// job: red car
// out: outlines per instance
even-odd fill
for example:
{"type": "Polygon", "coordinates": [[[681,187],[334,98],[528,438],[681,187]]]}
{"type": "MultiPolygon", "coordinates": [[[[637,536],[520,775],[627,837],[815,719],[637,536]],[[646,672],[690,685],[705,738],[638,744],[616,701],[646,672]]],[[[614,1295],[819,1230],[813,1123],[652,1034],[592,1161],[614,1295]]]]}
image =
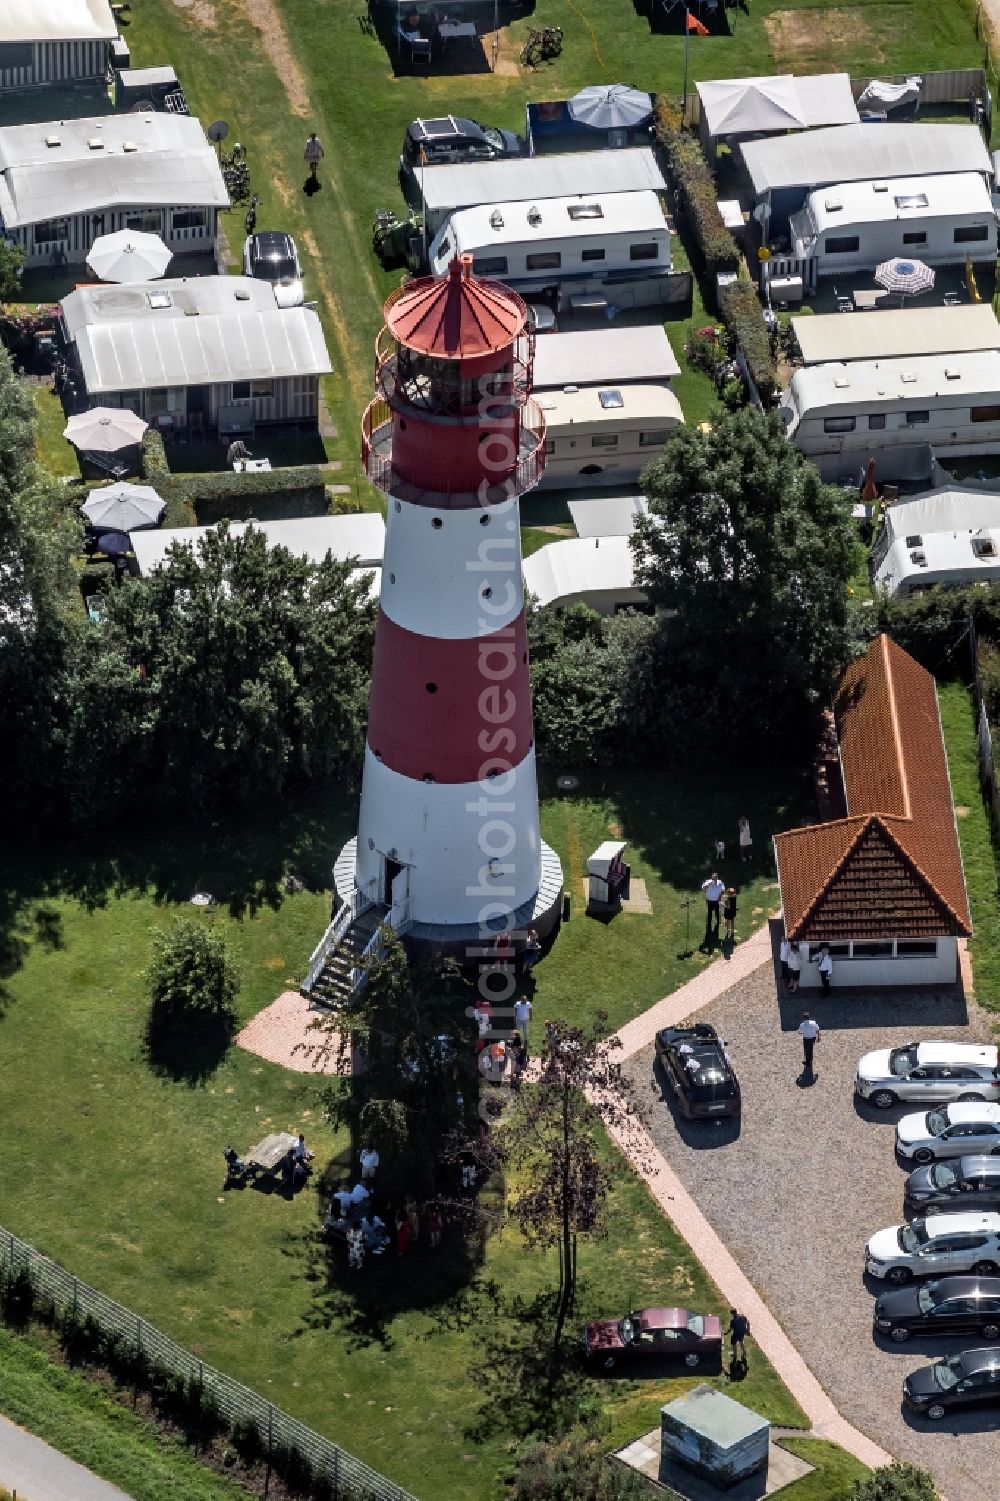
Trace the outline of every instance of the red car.
{"type": "Polygon", "coordinates": [[[685,1364],[692,1367],[711,1357],[721,1357],[723,1334],[721,1321],[716,1315],[702,1315],[683,1308],[651,1308],[630,1313],[620,1320],[598,1320],[588,1324],[584,1336],[584,1353],[588,1360],[599,1363],[606,1369],[613,1369],[619,1362],[648,1357],[684,1358],[685,1364]]]}

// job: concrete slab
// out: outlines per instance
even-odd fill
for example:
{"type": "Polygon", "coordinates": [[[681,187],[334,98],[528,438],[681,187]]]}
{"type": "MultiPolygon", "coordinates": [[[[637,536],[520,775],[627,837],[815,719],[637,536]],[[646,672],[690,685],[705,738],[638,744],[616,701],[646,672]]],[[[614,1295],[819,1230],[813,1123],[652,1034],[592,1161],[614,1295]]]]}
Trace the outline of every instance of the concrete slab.
{"type": "Polygon", "coordinates": [[[736,1501],[755,1501],[774,1494],[815,1469],[809,1463],[784,1447],[772,1437],[768,1452],[768,1467],[766,1472],[759,1472],[727,1490],[722,1490],[680,1465],[662,1461],[660,1451],[660,1429],[654,1429],[614,1454],[616,1459],[645,1476],[656,1484],[683,1497],[685,1501],[736,1501]]]}

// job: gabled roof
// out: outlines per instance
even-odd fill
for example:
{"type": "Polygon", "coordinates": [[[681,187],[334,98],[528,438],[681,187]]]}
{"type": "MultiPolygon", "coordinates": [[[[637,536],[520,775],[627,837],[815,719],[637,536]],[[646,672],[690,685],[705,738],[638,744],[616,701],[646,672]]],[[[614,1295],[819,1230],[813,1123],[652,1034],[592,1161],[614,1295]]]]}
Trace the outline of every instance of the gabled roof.
{"type": "Polygon", "coordinates": [[[848,74],[838,73],[796,78],[789,74],[695,83],[709,137],[759,132],[776,132],[859,122],[848,74]]]}
{"type": "Polygon", "coordinates": [[[971,923],[933,677],[884,634],[843,675],[834,703],[848,818],[781,834],[775,838],[786,930],[790,938],[808,940],[914,938],[969,935],[971,923]]]}

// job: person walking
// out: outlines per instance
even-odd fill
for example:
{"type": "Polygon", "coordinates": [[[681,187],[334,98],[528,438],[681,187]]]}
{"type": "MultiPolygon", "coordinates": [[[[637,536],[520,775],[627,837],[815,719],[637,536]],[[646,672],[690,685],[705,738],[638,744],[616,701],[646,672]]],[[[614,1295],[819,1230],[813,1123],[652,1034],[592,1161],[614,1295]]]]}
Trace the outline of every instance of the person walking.
{"type": "Polygon", "coordinates": [[[752,862],[752,837],[749,822],[746,816],[740,816],[738,823],[738,838],[741,862],[746,864],[752,862]]]}
{"type": "Polygon", "coordinates": [[[720,902],[726,891],[725,883],[720,879],[717,873],[713,872],[709,878],[703,882],[701,888],[705,897],[706,905],[706,940],[714,932],[718,937],[720,925],[720,902]]]}
{"type": "Polygon", "coordinates": [[[514,1018],[516,1028],[524,1047],[524,1056],[527,1057],[529,1042],[529,1029],[532,1012],[532,1003],[527,997],[520,996],[514,1004],[514,1018]]]}
{"type": "Polygon", "coordinates": [[[541,945],[536,928],[531,928],[528,933],[525,941],[522,958],[523,971],[527,974],[531,972],[541,956],[541,945]]]}
{"type": "Polygon", "coordinates": [[[790,974],[788,961],[790,950],[790,944],[787,937],[783,931],[779,947],[778,955],[779,963],[782,992],[789,990],[790,974]]]}
{"type": "Polygon", "coordinates": [[[735,924],[737,909],[737,894],[735,888],[729,887],[726,892],[723,910],[723,915],[726,931],[725,936],[728,941],[735,941],[735,924]]]}
{"type": "Polygon", "coordinates": [[[817,963],[823,994],[830,992],[833,969],[833,962],[828,946],[823,944],[818,955],[813,956],[813,962],[817,963]]]}
{"type": "Polygon", "coordinates": [[[750,1332],[750,1326],[749,1319],[734,1308],[731,1308],[728,1330],[730,1344],[731,1362],[739,1362],[746,1366],[746,1358],[745,1341],[750,1332]]]}
{"type": "Polygon", "coordinates": [[[323,146],[315,132],[311,132],[305,145],[304,158],[309,167],[310,177],[314,181],[318,179],[318,166],[325,154],[323,146]]]}
{"type": "Polygon", "coordinates": [[[805,1071],[811,1074],[813,1070],[813,1058],[815,1043],[820,1034],[820,1028],[817,1022],[811,1016],[809,1012],[804,1010],[801,1014],[801,1018],[798,1031],[803,1047],[803,1066],[805,1071]]]}
{"type": "Polygon", "coordinates": [[[795,994],[798,989],[802,964],[801,951],[797,942],[790,943],[786,962],[788,971],[788,988],[789,994],[795,994]]]}

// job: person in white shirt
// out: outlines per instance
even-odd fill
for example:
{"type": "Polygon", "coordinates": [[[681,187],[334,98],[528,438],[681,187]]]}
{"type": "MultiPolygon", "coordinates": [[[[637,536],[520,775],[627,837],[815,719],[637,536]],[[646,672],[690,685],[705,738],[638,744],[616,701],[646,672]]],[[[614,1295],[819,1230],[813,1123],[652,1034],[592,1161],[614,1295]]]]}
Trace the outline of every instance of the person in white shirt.
{"type": "Polygon", "coordinates": [[[351,1205],[355,1208],[365,1203],[370,1196],[369,1189],[362,1183],[358,1183],[352,1190],[350,1194],[350,1199],[351,1205]]]}
{"type": "Polygon", "coordinates": [[[529,1028],[532,1012],[531,1002],[525,997],[521,997],[515,1002],[514,1011],[515,1024],[523,1042],[525,1051],[526,1058],[529,1038],[529,1028]]]}
{"type": "Polygon", "coordinates": [[[363,1182],[369,1181],[373,1178],[380,1161],[379,1153],[373,1148],[366,1148],[361,1149],[360,1155],[361,1177],[363,1182]]]}
{"type": "Polygon", "coordinates": [[[741,863],[750,863],[752,859],[752,837],[749,822],[745,815],[738,820],[738,833],[740,853],[741,863]]]}
{"type": "Polygon", "coordinates": [[[798,988],[802,964],[802,956],[797,942],[791,942],[789,946],[789,950],[786,961],[788,969],[788,989],[790,994],[795,994],[798,988]]]}
{"type": "Polygon", "coordinates": [[[790,950],[790,945],[787,935],[783,934],[779,947],[779,963],[782,989],[787,990],[789,986],[789,971],[788,958],[790,950]]]}
{"type": "Polygon", "coordinates": [[[703,882],[701,888],[704,894],[706,902],[706,939],[710,936],[712,930],[718,937],[720,926],[720,903],[726,889],[725,884],[714,871],[709,878],[703,882]]]}
{"type": "Polygon", "coordinates": [[[813,1055],[815,1043],[820,1034],[820,1028],[817,1022],[813,1019],[808,1011],[803,1011],[798,1029],[803,1045],[803,1067],[806,1072],[813,1073],[813,1055]]]}
{"type": "Polygon", "coordinates": [[[813,956],[813,962],[817,964],[823,992],[827,993],[830,989],[833,970],[833,961],[827,945],[822,945],[818,955],[813,956]]]}

